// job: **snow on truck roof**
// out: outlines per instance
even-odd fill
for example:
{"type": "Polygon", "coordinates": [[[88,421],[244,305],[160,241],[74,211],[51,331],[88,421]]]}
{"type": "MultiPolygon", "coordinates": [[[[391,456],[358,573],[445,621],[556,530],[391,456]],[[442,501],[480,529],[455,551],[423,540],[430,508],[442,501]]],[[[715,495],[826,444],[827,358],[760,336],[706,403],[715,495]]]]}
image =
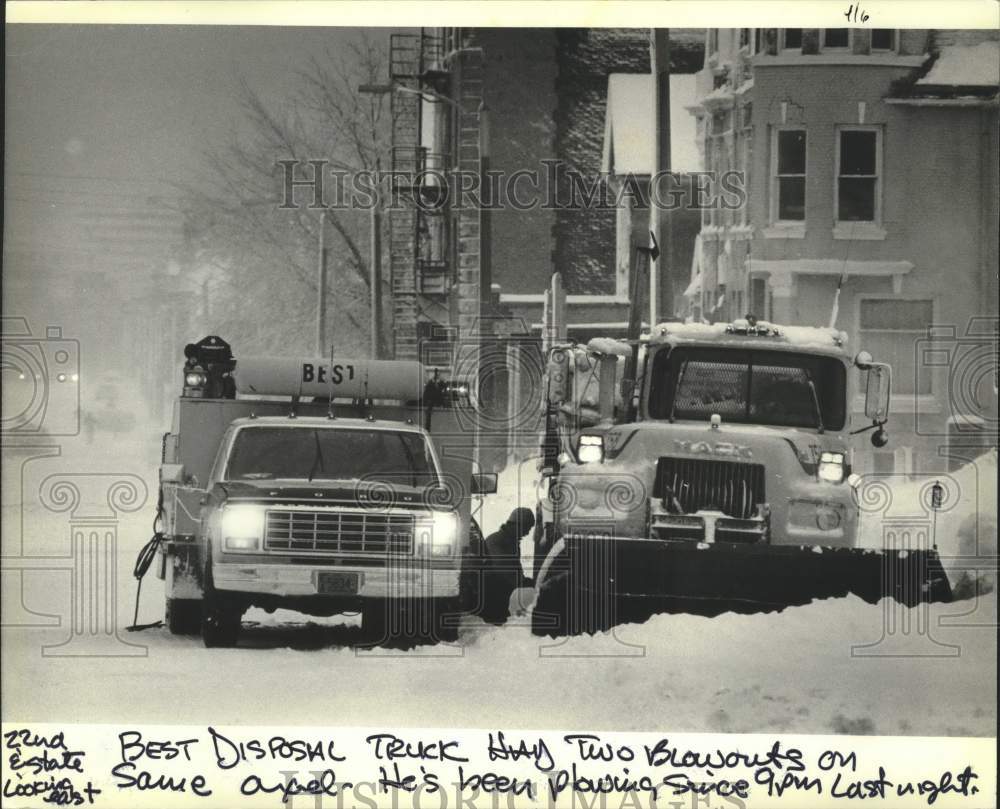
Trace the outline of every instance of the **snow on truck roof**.
{"type": "MultiPolygon", "coordinates": [[[[752,324],[746,320],[737,320],[730,323],[661,323],[654,328],[648,338],[648,345],[714,342],[744,344],[748,341],[758,341],[762,346],[769,345],[822,350],[840,355],[844,353],[848,337],[845,332],[833,328],[777,325],[761,320],[752,324]]],[[[627,342],[605,338],[595,338],[588,343],[588,349],[599,353],[624,355],[629,351],[627,342]]]]}
{"type": "Polygon", "coordinates": [[[297,416],[293,418],[286,416],[262,416],[258,417],[244,417],[233,420],[232,427],[266,427],[348,429],[381,430],[389,430],[397,432],[408,432],[425,433],[424,429],[417,424],[391,420],[370,420],[362,418],[342,417],[329,418],[324,416],[297,416]]]}
{"type": "Polygon", "coordinates": [[[722,341],[751,338],[764,338],[784,345],[813,348],[842,349],[847,341],[846,332],[826,327],[786,326],[773,324],[765,321],[750,322],[746,320],[736,320],[731,323],[662,323],[654,328],[649,338],[649,344],[683,341],[722,341]]]}

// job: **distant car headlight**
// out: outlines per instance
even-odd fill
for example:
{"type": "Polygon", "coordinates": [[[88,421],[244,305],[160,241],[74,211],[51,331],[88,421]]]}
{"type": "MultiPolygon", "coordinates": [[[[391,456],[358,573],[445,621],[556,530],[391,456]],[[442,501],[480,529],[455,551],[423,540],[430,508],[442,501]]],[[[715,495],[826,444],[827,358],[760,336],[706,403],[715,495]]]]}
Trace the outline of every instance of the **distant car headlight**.
{"type": "Polygon", "coordinates": [[[843,482],[845,469],[844,460],[844,454],[839,452],[822,452],[820,458],[818,469],[818,475],[819,479],[835,483],[843,482]]]}
{"type": "Polygon", "coordinates": [[[225,506],[223,510],[221,525],[223,541],[223,549],[229,551],[241,551],[256,550],[260,548],[263,533],[264,511],[262,507],[250,505],[225,506]]]}
{"type": "Polygon", "coordinates": [[[459,523],[457,515],[451,512],[440,511],[432,514],[429,521],[417,523],[417,554],[441,557],[454,555],[458,543],[459,523]]]}

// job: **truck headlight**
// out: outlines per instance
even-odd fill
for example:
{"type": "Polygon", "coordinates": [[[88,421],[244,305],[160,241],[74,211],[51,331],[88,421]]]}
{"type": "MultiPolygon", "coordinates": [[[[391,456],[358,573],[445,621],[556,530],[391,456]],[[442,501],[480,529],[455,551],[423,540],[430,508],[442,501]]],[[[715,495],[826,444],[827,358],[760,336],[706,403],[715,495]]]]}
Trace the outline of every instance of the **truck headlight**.
{"type": "Polygon", "coordinates": [[[203,398],[207,387],[208,377],[204,370],[199,367],[184,370],[184,381],[183,396],[186,398],[203,398]]]}
{"type": "Polygon", "coordinates": [[[818,469],[818,475],[819,479],[835,483],[839,483],[843,481],[845,468],[844,463],[844,454],[839,452],[822,452],[820,458],[818,469]]]}
{"type": "Polygon", "coordinates": [[[418,545],[417,550],[420,554],[440,557],[453,555],[457,546],[459,521],[456,514],[442,511],[433,513],[429,522],[417,525],[418,545]]]}
{"type": "Polygon", "coordinates": [[[599,435],[592,435],[582,434],[579,439],[577,455],[580,463],[587,463],[603,461],[604,455],[604,443],[603,436],[599,435]]]}
{"type": "Polygon", "coordinates": [[[221,532],[223,539],[223,550],[230,551],[246,551],[259,549],[263,533],[264,512],[261,507],[250,505],[225,506],[222,513],[221,532]]]}

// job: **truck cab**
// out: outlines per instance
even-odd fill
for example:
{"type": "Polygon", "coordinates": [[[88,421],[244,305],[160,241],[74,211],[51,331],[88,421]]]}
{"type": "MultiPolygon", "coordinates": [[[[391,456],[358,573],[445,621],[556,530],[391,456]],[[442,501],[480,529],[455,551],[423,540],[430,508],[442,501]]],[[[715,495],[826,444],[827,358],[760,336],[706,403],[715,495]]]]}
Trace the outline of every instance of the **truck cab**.
{"type": "Polygon", "coordinates": [[[193,373],[186,374],[184,395],[176,403],[174,429],[166,436],[161,474],[164,532],[160,570],[167,588],[167,624],[174,633],[200,632],[207,646],[235,645],[243,613],[250,607],[291,609],[318,616],[360,611],[366,636],[376,643],[396,636],[449,641],[456,633],[461,608],[463,559],[470,541],[472,486],[480,494],[495,488],[495,478],[472,475],[471,454],[451,453],[444,463],[429,425],[445,428],[451,450],[463,439],[446,408],[429,421],[421,400],[424,371],[417,363],[346,361],[342,363],[246,358],[234,363],[232,398],[198,397],[193,373]]]}
{"type": "Polygon", "coordinates": [[[858,509],[851,469],[853,434],[869,432],[876,447],[885,444],[891,371],[863,352],[851,358],[844,333],[828,328],[783,327],[750,319],[727,324],[665,323],[640,340],[595,339],[587,345],[555,346],[549,360],[543,472],[549,480],[536,547],[536,577],[544,613],[546,578],[569,582],[582,610],[581,595],[597,596],[618,606],[631,599],[657,599],[703,610],[781,606],[860,589],[877,598],[879,569],[856,563],[858,509]],[[851,404],[857,392],[865,396],[865,425],[852,424],[851,404]]]}
{"type": "MultiPolygon", "coordinates": [[[[609,341],[593,341],[583,352],[573,351],[574,374],[584,377],[585,385],[556,417],[556,430],[563,434],[563,479],[579,494],[594,487],[606,488],[620,472],[620,483],[641,492],[649,508],[633,510],[614,522],[617,531],[636,536],[686,537],[698,541],[765,541],[775,544],[853,545],[856,512],[852,502],[848,403],[853,364],[841,332],[819,329],[781,330],[768,324],[664,324],[640,346],[637,378],[624,397],[619,392],[625,367],[619,356],[632,349],[624,343],[617,353],[607,351],[609,341]]],[[[558,524],[579,518],[579,507],[571,514],[557,512],[558,524]]]]}

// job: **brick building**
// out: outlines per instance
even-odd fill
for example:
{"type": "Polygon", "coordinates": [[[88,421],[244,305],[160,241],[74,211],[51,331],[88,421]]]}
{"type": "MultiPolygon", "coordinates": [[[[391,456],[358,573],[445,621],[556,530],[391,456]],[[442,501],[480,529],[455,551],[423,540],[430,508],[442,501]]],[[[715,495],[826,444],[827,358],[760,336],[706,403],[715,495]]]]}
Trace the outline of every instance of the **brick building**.
{"type": "Polygon", "coordinates": [[[780,323],[828,325],[834,317],[856,348],[867,348],[894,366],[892,442],[885,451],[861,454],[858,468],[910,473],[935,469],[996,443],[997,213],[998,192],[997,135],[998,36],[996,31],[853,29],[715,29],[707,32],[704,66],[698,75],[698,102],[692,106],[707,170],[745,172],[748,203],[737,210],[711,209],[704,211],[686,296],[689,315],[710,320],[753,314],[780,323]]]}
{"type": "MultiPolygon", "coordinates": [[[[568,321],[582,325],[625,321],[628,301],[618,282],[616,244],[617,213],[613,206],[593,206],[581,210],[564,203],[572,198],[572,173],[594,182],[601,176],[604,157],[609,75],[650,73],[648,30],[644,29],[474,29],[431,29],[391,37],[390,71],[393,84],[393,171],[411,175],[423,169],[495,172],[508,179],[520,171],[538,172],[534,200],[549,203],[520,210],[508,203],[489,210],[465,207],[432,212],[415,205],[390,213],[394,345],[396,357],[416,356],[420,340],[436,334],[462,341],[521,331],[536,336],[542,319],[543,295],[553,272],[560,272],[568,297],[568,321]]],[[[702,32],[680,31],[671,53],[674,71],[691,74],[701,66],[702,32]]]]}

